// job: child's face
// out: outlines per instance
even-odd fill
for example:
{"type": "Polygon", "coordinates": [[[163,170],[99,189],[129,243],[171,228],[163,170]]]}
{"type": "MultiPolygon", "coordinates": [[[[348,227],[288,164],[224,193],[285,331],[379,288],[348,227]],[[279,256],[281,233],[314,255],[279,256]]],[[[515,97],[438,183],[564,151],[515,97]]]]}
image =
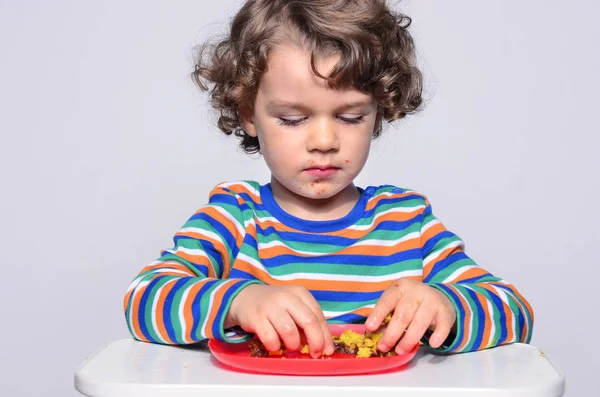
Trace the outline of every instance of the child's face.
{"type": "MultiPolygon", "coordinates": [[[[244,129],[249,135],[258,136],[262,154],[276,181],[292,193],[308,198],[331,198],[350,186],[365,164],[369,153],[371,140],[377,117],[377,107],[371,96],[356,90],[333,90],[327,87],[325,81],[313,74],[310,65],[310,56],[295,46],[283,45],[273,51],[268,63],[268,70],[261,78],[252,114],[245,118],[244,129]]],[[[337,61],[336,57],[317,62],[317,69],[323,75],[327,75],[337,61]]]]}

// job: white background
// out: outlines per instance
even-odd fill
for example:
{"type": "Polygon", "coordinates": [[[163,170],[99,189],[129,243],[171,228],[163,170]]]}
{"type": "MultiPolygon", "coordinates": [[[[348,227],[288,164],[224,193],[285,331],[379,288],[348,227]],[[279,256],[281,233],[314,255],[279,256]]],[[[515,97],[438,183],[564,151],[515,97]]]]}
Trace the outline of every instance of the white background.
{"type": "MultiPolygon", "coordinates": [[[[0,391],[7,396],[77,395],[72,386],[75,367],[89,354],[111,340],[129,337],[122,312],[122,298],[129,282],[144,265],[158,257],[160,250],[171,246],[173,234],[195,210],[206,202],[209,189],[222,180],[253,179],[266,183],[269,174],[261,159],[242,155],[235,139],[222,136],[214,126],[206,100],[191,83],[192,49],[210,35],[223,32],[239,1],[34,1],[0,0],[0,268],[0,391]]],[[[567,396],[586,396],[599,394],[597,349],[598,339],[598,225],[600,221],[600,153],[598,95],[600,91],[600,6],[594,1],[543,1],[411,0],[400,4],[413,17],[413,30],[427,82],[428,105],[422,113],[388,129],[376,143],[367,167],[357,181],[361,186],[388,183],[416,189],[429,197],[439,218],[466,241],[467,251],[481,266],[517,285],[536,310],[533,342],[567,375],[567,396]]]]}

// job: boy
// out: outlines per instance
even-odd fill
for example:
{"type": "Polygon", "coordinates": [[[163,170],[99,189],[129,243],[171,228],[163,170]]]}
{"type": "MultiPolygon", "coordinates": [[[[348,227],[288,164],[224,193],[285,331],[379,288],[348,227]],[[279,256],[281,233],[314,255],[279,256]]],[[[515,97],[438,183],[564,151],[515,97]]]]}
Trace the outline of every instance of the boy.
{"type": "Polygon", "coordinates": [[[381,133],[383,122],[397,120],[417,111],[421,104],[421,75],[415,64],[413,41],[407,29],[411,19],[391,11],[383,0],[248,0],[232,20],[230,36],[213,47],[204,46],[192,76],[203,91],[211,88],[212,105],[220,114],[218,125],[222,132],[240,137],[243,149],[250,153],[261,152],[272,174],[270,183],[262,185],[252,181],[221,183],[210,193],[209,203],[196,212],[175,236],[173,249],[164,250],[159,259],[142,270],[129,287],[123,304],[130,333],[139,340],[170,344],[193,343],[209,337],[239,343],[255,333],[269,351],[299,349],[302,332],[306,337],[312,357],[333,354],[334,345],[326,323],[365,323],[368,330],[375,331],[390,312],[393,316],[377,346],[383,352],[393,349],[399,354],[411,350],[429,330],[433,332],[428,342],[431,347],[445,352],[464,352],[531,340],[533,310],[515,287],[479,267],[464,253],[462,241],[436,220],[427,197],[410,190],[389,185],[360,188],[352,183],[367,161],[371,140],[381,133]]]}

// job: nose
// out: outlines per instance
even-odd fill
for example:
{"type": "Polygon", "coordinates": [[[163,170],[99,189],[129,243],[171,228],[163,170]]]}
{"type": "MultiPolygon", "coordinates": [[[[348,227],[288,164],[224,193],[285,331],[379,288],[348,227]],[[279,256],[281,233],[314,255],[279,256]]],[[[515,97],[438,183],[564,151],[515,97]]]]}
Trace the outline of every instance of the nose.
{"type": "Polygon", "coordinates": [[[319,151],[323,152],[336,151],[340,149],[340,143],[337,128],[333,123],[327,120],[320,120],[312,125],[308,134],[306,145],[308,151],[319,151]]]}

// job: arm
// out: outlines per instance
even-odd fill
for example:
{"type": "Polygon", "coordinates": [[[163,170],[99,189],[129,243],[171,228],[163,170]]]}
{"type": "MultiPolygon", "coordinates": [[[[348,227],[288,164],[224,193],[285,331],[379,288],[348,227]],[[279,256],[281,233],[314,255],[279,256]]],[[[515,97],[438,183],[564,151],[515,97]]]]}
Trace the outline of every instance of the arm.
{"type": "Polygon", "coordinates": [[[514,286],[482,269],[464,253],[464,243],[454,234],[448,231],[433,214],[430,202],[426,198],[421,229],[421,240],[424,274],[424,282],[444,293],[455,306],[457,317],[454,329],[455,337],[449,345],[438,351],[447,352],[463,352],[479,350],[509,343],[518,342],[528,343],[531,339],[534,316],[532,308],[527,301],[514,286]]]}
{"type": "Polygon", "coordinates": [[[194,214],[174,237],[174,248],[162,251],[159,259],[145,267],[131,283],[124,298],[124,308],[127,325],[133,337],[139,340],[165,344],[190,344],[208,338],[235,341],[224,333],[225,316],[234,297],[245,287],[259,282],[255,280],[228,279],[230,268],[238,253],[245,235],[244,219],[236,196],[226,188],[216,187],[210,194],[209,204],[194,214]]]}

